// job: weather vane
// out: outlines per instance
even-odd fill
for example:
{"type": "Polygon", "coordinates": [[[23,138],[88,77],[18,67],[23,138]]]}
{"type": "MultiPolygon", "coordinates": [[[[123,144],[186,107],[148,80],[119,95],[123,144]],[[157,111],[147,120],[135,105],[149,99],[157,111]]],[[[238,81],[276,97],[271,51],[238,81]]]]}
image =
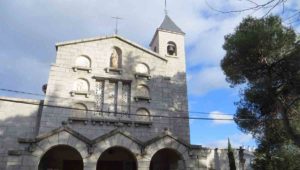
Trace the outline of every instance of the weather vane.
{"type": "Polygon", "coordinates": [[[115,34],[118,34],[118,21],[122,19],[124,19],[117,16],[111,18],[115,19],[116,23],[115,28],[115,34]]]}

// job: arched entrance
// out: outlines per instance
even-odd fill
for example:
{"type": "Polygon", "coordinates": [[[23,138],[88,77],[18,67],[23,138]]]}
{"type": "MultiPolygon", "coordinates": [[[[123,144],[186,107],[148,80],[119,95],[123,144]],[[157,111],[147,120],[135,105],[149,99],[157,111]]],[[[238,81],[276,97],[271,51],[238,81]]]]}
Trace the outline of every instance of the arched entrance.
{"type": "Polygon", "coordinates": [[[83,162],[82,158],[80,154],[77,150],[72,147],[65,145],[60,145],[52,148],[45,153],[41,159],[38,168],[38,170],[47,170],[51,169],[56,170],[75,170],[73,169],[79,170],[83,170],[83,162]]]}
{"type": "Polygon", "coordinates": [[[167,149],[162,149],[156,152],[153,156],[150,163],[150,170],[184,170],[185,168],[184,161],[181,155],[176,151],[172,149],[169,149],[165,148],[167,149]]]}
{"type": "Polygon", "coordinates": [[[97,170],[137,170],[137,162],[135,156],[128,150],[124,148],[120,147],[112,147],[103,152],[98,160],[97,165],[97,170]]]}

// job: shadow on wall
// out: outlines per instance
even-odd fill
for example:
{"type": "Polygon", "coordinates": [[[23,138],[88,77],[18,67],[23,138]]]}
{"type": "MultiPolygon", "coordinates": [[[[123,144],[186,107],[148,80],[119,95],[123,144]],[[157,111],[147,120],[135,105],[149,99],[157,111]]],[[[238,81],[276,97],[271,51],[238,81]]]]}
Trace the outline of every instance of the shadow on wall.
{"type": "Polygon", "coordinates": [[[0,147],[1,145],[0,152],[0,169],[6,169],[6,163],[8,150],[24,149],[22,145],[18,143],[18,138],[31,138],[36,136],[42,107],[39,106],[42,105],[43,101],[23,99],[0,97],[1,101],[0,102],[0,147]],[[33,103],[33,105],[25,104],[26,102],[33,103]],[[6,99],[8,101],[2,101],[6,99]],[[18,102],[12,102],[16,100],[18,102]]]}
{"type": "MultiPolygon", "coordinates": [[[[51,96],[46,96],[46,102],[52,105],[56,105],[77,108],[82,110],[59,108],[44,108],[41,125],[49,128],[46,130],[42,130],[42,132],[51,130],[60,126],[64,120],[67,123],[70,117],[77,117],[85,121],[73,121],[70,125],[72,128],[90,138],[94,138],[99,136],[106,132],[110,131],[116,128],[122,128],[128,131],[135,137],[147,140],[156,136],[167,128],[176,136],[189,143],[189,119],[171,118],[170,117],[188,117],[187,98],[186,73],[180,72],[171,76],[167,76],[166,61],[156,58],[148,58],[141,56],[135,56],[133,52],[127,52],[122,57],[123,63],[120,69],[122,69],[122,74],[111,72],[107,73],[103,70],[93,68],[92,74],[82,74],[82,78],[89,81],[88,93],[91,95],[88,98],[84,95],[80,95],[71,96],[69,92],[73,89],[64,88],[63,86],[58,86],[51,87],[51,96]],[[119,100],[114,103],[103,101],[103,106],[109,106],[98,109],[96,102],[96,82],[101,80],[92,77],[102,75],[105,77],[111,77],[110,81],[120,81],[129,80],[131,88],[129,95],[130,102],[119,104],[126,99],[119,100]],[[121,120],[145,120],[151,120],[151,128],[139,127],[129,127],[118,124],[118,126],[101,126],[101,128],[92,123],[91,119],[96,118],[105,118],[121,120]],[[148,64],[148,73],[137,73],[136,66],[140,63],[148,64]],[[149,96],[143,96],[143,94],[139,94],[138,87],[143,85],[148,91],[149,96]],[[151,65],[152,60],[159,60],[158,64],[151,65]],[[141,129],[148,133],[140,133],[141,129]],[[128,110],[121,110],[128,106],[128,110]],[[143,112],[138,111],[142,109],[147,110],[143,112]],[[116,110],[111,109],[113,104],[116,110]],[[78,107],[79,104],[84,107],[78,107]],[[139,136],[134,135],[139,134],[139,136]]],[[[70,68],[71,74],[77,74],[70,68]]],[[[109,68],[109,61],[107,65],[109,68]]]]}

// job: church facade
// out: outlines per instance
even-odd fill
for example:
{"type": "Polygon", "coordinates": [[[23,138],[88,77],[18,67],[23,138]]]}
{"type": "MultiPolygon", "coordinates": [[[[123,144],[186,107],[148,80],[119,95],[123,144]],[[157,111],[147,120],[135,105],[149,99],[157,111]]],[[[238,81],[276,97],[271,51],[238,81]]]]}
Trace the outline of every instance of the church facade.
{"type": "MultiPolygon", "coordinates": [[[[184,32],[166,15],[164,21],[156,31],[148,49],[117,35],[63,42],[56,44],[57,55],[55,63],[51,65],[47,86],[44,86],[45,96],[44,100],[36,100],[4,97],[0,97],[0,148],[0,169],[16,170],[171,170],[228,169],[227,151],[207,148],[190,144],[190,136],[187,92],[184,32]]],[[[239,169],[249,169],[251,154],[242,149],[235,151],[236,164],[239,169]]]]}

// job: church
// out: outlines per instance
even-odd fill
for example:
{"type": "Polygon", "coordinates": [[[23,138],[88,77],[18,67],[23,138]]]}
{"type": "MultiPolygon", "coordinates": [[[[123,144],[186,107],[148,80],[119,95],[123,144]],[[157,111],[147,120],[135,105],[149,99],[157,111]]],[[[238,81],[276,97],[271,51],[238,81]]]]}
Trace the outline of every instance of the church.
{"type": "MultiPolygon", "coordinates": [[[[186,74],[185,33],[173,22],[169,16],[165,15],[163,22],[155,32],[150,44],[150,48],[146,48],[121,36],[117,35],[98,37],[56,43],[56,60],[51,66],[47,84],[43,88],[45,95],[43,100],[25,99],[0,96],[0,103],[0,169],[7,170],[200,170],[217,169],[224,170],[229,169],[227,151],[223,149],[213,149],[191,144],[190,137],[186,74]]],[[[234,151],[237,169],[250,169],[252,154],[241,148],[234,151]]]]}

